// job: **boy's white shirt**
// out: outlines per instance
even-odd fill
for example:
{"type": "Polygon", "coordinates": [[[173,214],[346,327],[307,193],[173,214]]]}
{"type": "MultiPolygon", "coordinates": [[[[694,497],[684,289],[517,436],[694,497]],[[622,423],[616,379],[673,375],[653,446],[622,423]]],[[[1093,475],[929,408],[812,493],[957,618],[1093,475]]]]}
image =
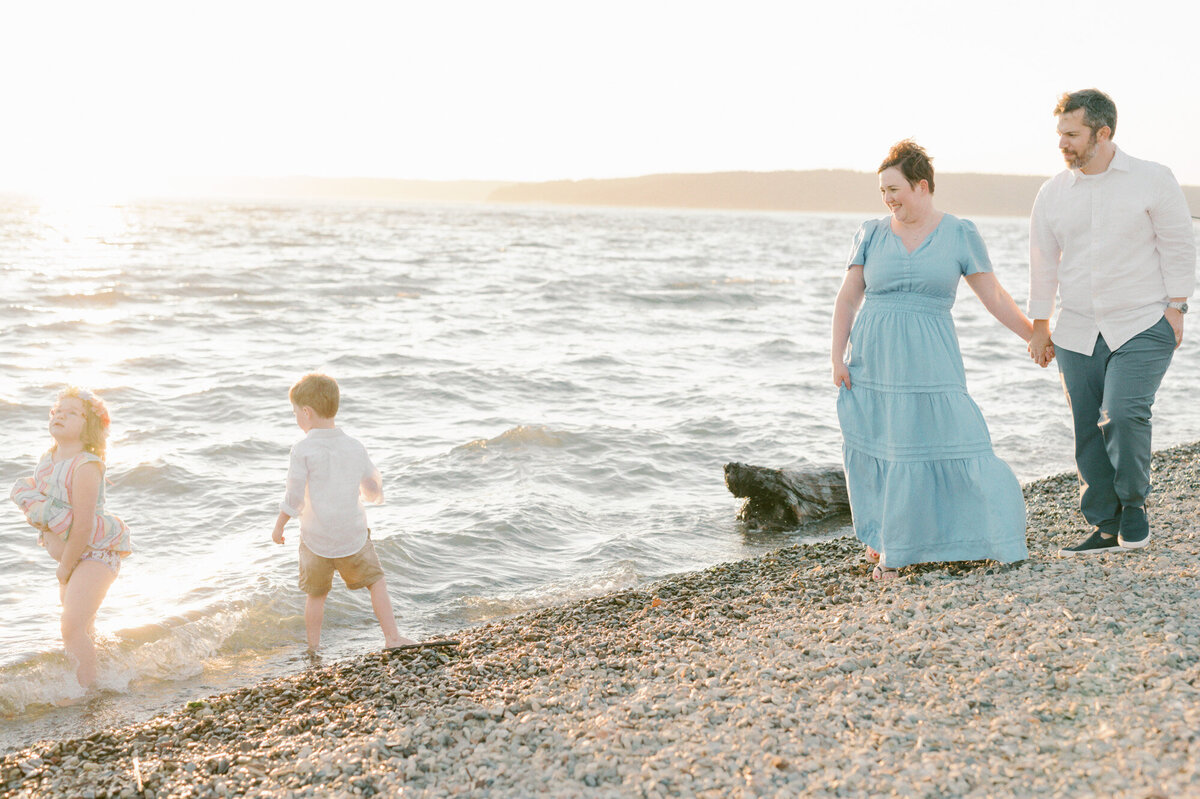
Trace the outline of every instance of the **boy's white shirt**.
{"type": "Polygon", "coordinates": [[[363,501],[377,503],[382,500],[381,477],[362,444],[338,428],[313,428],[292,447],[284,497],[280,505],[281,511],[300,520],[301,541],[315,554],[328,558],[345,557],[357,553],[366,544],[368,532],[363,501]]]}

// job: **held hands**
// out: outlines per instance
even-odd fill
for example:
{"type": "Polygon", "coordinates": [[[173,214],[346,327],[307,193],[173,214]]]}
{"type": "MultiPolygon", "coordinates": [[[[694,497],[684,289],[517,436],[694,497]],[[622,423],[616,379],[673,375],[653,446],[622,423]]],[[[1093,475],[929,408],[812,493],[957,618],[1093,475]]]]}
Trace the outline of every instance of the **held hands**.
{"type": "Polygon", "coordinates": [[[1027,349],[1032,360],[1043,368],[1047,368],[1055,356],[1055,349],[1048,332],[1035,329],[1028,343],[1027,349]]]}
{"type": "Polygon", "coordinates": [[[1031,350],[1030,354],[1032,359],[1040,366],[1044,368],[1048,367],[1055,357],[1056,353],[1054,346],[1048,343],[1038,354],[1031,350]]]}

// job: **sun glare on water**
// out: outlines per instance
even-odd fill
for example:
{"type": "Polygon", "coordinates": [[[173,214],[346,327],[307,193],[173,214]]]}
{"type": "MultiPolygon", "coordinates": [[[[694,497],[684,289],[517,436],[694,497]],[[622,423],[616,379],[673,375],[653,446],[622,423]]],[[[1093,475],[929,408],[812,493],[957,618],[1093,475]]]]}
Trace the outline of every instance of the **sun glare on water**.
{"type": "Polygon", "coordinates": [[[126,212],[124,206],[129,197],[123,193],[106,190],[101,187],[81,185],[60,185],[39,192],[35,199],[37,207],[37,224],[43,241],[53,244],[70,244],[77,247],[91,243],[102,245],[109,241],[119,241],[126,228],[126,212]]]}
{"type": "Polygon", "coordinates": [[[35,356],[52,374],[60,375],[62,381],[102,391],[109,386],[120,364],[140,356],[145,343],[121,331],[120,323],[136,312],[125,300],[125,271],[131,267],[126,252],[131,236],[131,213],[126,193],[77,182],[49,185],[31,198],[25,258],[15,265],[14,277],[28,283],[29,308],[36,312],[32,323],[42,331],[35,356]]]}

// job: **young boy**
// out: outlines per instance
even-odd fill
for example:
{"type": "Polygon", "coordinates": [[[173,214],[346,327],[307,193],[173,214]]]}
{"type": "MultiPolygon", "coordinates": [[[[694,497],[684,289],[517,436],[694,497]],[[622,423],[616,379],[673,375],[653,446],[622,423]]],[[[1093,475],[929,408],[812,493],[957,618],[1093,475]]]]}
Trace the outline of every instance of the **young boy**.
{"type": "Polygon", "coordinates": [[[367,587],[388,648],[415,643],[398,632],[383,573],[368,531],[363,501],[382,503],[382,479],[362,444],[334,425],[341,393],[335,379],[314,373],[303,376],[288,392],[297,424],[308,435],[292,447],[285,494],[272,536],[275,543],[284,544],[284,527],[290,518],[300,516],[299,586],[307,595],[305,614],[306,637],[310,651],[318,650],[326,596],[332,586],[332,574],[336,570],[351,590],[367,587]]]}

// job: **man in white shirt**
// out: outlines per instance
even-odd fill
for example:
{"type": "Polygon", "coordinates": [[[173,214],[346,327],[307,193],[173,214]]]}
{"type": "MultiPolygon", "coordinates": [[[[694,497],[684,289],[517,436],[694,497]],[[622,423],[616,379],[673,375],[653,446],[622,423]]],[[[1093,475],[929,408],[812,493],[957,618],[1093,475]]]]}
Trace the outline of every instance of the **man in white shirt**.
{"type": "Polygon", "coordinates": [[[1081,512],[1095,530],[1081,543],[1059,550],[1062,557],[1144,547],[1150,539],[1144,503],[1150,489],[1151,405],[1176,348],[1182,342],[1186,301],[1194,287],[1196,251],[1189,209],[1179,184],[1166,166],[1130,157],[1113,143],[1117,109],[1109,96],[1093,88],[1062,95],[1055,110],[1060,147],[1069,168],[1042,185],[1031,215],[1029,316],[1035,321],[1029,352],[1043,367],[1056,355],[1074,422],[1075,453],[1081,487],[1081,512]],[[1058,293],[1062,305],[1051,343],[1049,323],[1058,293]]]}

